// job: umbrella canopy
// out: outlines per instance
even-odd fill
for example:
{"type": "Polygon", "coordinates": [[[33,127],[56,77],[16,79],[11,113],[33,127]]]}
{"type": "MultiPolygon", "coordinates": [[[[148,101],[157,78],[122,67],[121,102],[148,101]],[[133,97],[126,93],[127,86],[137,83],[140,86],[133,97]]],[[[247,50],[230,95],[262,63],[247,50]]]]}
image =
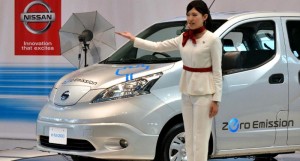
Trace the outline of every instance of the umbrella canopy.
{"type": "Polygon", "coordinates": [[[85,43],[90,45],[86,48],[90,49],[86,53],[86,64],[91,65],[97,63],[102,60],[106,58],[116,49],[115,30],[114,26],[110,23],[96,11],[92,12],[74,13],[72,15],[62,27],[59,32],[60,37],[61,53],[70,63],[79,68],[85,66],[84,46],[82,40],[78,37],[83,36],[87,33],[82,31],[91,31],[92,35],[92,39],[85,43]]]}

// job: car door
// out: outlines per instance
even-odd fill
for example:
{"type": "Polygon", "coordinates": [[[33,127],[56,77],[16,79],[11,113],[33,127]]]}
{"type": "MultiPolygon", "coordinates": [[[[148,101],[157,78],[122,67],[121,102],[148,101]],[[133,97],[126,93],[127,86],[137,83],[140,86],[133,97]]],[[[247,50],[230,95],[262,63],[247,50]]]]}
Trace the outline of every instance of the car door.
{"type": "Polygon", "coordinates": [[[282,23],[284,30],[286,45],[286,52],[288,57],[289,77],[289,107],[288,122],[287,126],[288,130],[288,139],[287,144],[290,145],[300,145],[300,96],[300,55],[300,18],[292,17],[284,17],[286,18],[282,18],[282,23]]]}
{"type": "MultiPolygon", "coordinates": [[[[281,47],[283,37],[281,31],[280,18],[261,18],[257,19],[250,19],[236,23],[225,32],[221,36],[223,44],[223,57],[222,61],[223,79],[223,96],[219,112],[215,120],[217,148],[219,152],[237,149],[244,149],[266,147],[273,146],[276,142],[276,129],[281,128],[282,121],[287,120],[288,98],[288,85],[287,60],[281,47]]],[[[286,129],[282,135],[286,136],[286,129]]]]}

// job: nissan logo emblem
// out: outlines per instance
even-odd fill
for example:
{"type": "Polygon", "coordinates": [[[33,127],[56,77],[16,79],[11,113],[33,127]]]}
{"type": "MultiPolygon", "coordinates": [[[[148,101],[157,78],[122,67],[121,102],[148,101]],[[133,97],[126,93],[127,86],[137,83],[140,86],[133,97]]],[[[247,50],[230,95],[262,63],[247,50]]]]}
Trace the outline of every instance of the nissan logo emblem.
{"type": "Polygon", "coordinates": [[[39,34],[43,33],[49,29],[51,25],[52,22],[55,21],[55,13],[53,13],[51,8],[50,8],[48,4],[42,1],[32,1],[32,2],[28,4],[24,10],[24,13],[21,14],[21,20],[28,31],[34,34],[39,34]],[[44,7],[45,7],[48,12],[42,12],[40,13],[36,12],[32,12],[28,13],[29,9],[35,5],[40,5],[44,7]],[[46,23],[47,21],[47,25],[43,28],[41,30],[37,30],[30,27],[28,23],[46,23]]]}
{"type": "Polygon", "coordinates": [[[61,96],[61,100],[64,101],[69,98],[70,94],[70,92],[69,91],[65,91],[61,96]]]}

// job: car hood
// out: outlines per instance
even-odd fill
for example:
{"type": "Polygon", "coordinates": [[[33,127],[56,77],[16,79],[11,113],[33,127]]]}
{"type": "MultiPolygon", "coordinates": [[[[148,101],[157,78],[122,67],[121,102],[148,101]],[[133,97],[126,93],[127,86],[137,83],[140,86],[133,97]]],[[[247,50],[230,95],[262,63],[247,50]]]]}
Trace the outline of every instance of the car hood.
{"type": "Polygon", "coordinates": [[[155,73],[162,72],[171,68],[174,66],[174,63],[167,63],[165,64],[124,64],[120,65],[104,64],[97,64],[81,69],[75,71],[67,75],[62,78],[55,84],[54,89],[51,93],[50,99],[57,105],[64,106],[68,106],[76,104],[85,94],[91,90],[96,89],[103,89],[108,88],[114,85],[140,77],[155,73]]]}
{"type": "Polygon", "coordinates": [[[67,75],[62,78],[55,84],[55,88],[58,88],[62,86],[85,86],[91,88],[89,89],[107,88],[113,85],[118,84],[122,82],[128,81],[139,77],[167,70],[173,67],[174,63],[169,63],[165,64],[141,64],[119,65],[103,64],[99,64],[95,65],[85,68],[77,70],[67,75]]]}

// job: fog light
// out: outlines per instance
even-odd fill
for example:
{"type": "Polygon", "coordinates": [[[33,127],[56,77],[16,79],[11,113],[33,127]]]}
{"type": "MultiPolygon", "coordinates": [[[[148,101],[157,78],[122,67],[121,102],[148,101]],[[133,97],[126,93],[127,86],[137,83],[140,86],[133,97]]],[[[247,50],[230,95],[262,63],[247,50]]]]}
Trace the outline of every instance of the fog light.
{"type": "Polygon", "coordinates": [[[128,147],[128,142],[126,140],[122,139],[121,139],[119,143],[122,148],[124,148],[128,147]]]}

